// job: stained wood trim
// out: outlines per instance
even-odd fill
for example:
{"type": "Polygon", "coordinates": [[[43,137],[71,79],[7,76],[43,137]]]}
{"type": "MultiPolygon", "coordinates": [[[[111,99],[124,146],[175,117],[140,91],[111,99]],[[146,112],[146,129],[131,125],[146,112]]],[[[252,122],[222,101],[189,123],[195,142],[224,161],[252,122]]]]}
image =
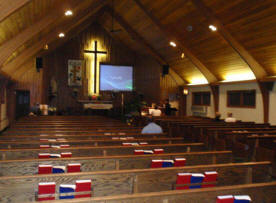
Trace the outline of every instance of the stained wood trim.
{"type": "Polygon", "coordinates": [[[1,52],[0,59],[0,68],[1,70],[1,66],[15,50],[22,46],[24,43],[31,39],[41,31],[46,28],[50,26],[52,24],[57,20],[61,18],[66,18],[61,10],[61,3],[60,3],[56,5],[56,9],[51,13],[42,19],[24,30],[16,36],[2,45],[0,48],[0,54],[1,52]]]}
{"type": "MultiPolygon", "coordinates": [[[[3,66],[2,70],[10,74],[14,73],[20,65],[21,65],[27,60],[31,57],[33,56],[41,50],[42,50],[44,45],[49,43],[53,41],[57,38],[57,33],[58,32],[54,31],[49,34],[45,36],[41,40],[31,47],[26,50],[20,55],[11,62],[4,66],[3,66]]],[[[95,2],[83,12],[73,19],[71,22],[63,24],[60,29],[65,31],[65,33],[70,31],[71,30],[72,30],[77,26],[81,24],[87,19],[94,15],[103,5],[103,3],[98,1],[96,2],[95,2]]],[[[79,4],[78,7],[79,7],[83,4],[79,4]]]]}
{"type": "Polygon", "coordinates": [[[260,89],[262,95],[263,105],[263,114],[264,116],[263,121],[264,123],[268,123],[269,119],[269,92],[266,82],[261,82],[259,81],[257,82],[260,89]]]}
{"type": "Polygon", "coordinates": [[[146,9],[146,7],[139,1],[141,0],[133,0],[136,4],[151,20],[159,29],[159,30],[166,35],[168,39],[175,39],[178,46],[182,49],[185,54],[189,59],[198,69],[203,75],[207,80],[210,83],[218,81],[218,80],[212,72],[196,57],[184,43],[180,40],[179,41],[179,37],[171,33],[171,31],[164,27],[156,17],[146,9]]]}
{"type": "MultiPolygon", "coordinates": [[[[113,15],[115,19],[126,31],[131,37],[138,41],[144,46],[148,53],[149,53],[158,61],[160,65],[165,65],[169,63],[152,47],[143,37],[141,37],[123,18],[115,11],[113,11],[108,5],[107,10],[107,12],[111,15],[113,15]]],[[[172,72],[180,78],[177,79],[181,79],[184,85],[185,82],[182,77],[179,76],[176,72],[171,69],[172,72]]],[[[174,79],[175,79],[173,75],[171,75],[174,79]]],[[[180,83],[179,85],[181,85],[180,83]]]]}
{"type": "Polygon", "coordinates": [[[217,85],[210,85],[210,87],[214,100],[214,110],[215,112],[219,112],[219,86],[217,85]]]}
{"type": "Polygon", "coordinates": [[[0,0],[0,22],[1,22],[6,18],[19,9],[32,0],[11,0],[13,1],[5,0],[0,0]]]}
{"type": "Polygon", "coordinates": [[[258,79],[263,78],[268,75],[264,67],[262,67],[259,63],[242,45],[242,44],[237,41],[232,35],[224,26],[207,6],[200,0],[193,0],[194,5],[196,6],[201,13],[203,13],[208,20],[214,23],[215,26],[217,26],[217,30],[218,32],[221,36],[240,56],[248,65],[254,74],[257,80],[258,79]]]}

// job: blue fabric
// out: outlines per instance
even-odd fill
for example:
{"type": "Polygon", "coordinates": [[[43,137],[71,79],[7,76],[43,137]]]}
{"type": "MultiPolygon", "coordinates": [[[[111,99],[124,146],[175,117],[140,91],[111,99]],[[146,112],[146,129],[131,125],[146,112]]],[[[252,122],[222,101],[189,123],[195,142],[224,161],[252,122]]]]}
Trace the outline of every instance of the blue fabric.
{"type": "Polygon", "coordinates": [[[163,133],[163,131],[161,127],[153,122],[150,123],[143,128],[141,133],[144,134],[154,134],[163,133]]]}

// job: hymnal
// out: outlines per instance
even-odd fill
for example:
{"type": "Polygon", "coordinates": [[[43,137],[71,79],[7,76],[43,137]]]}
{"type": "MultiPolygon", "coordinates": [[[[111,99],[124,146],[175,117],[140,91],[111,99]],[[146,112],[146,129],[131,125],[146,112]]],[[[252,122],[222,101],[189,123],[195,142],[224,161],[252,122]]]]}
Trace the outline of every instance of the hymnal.
{"type": "Polygon", "coordinates": [[[65,166],[53,166],[53,168],[52,172],[55,173],[65,173],[65,166]]]}
{"type": "Polygon", "coordinates": [[[234,198],[234,203],[250,203],[251,202],[251,198],[247,195],[235,195],[234,198]]]}
{"type": "Polygon", "coordinates": [[[75,195],[75,198],[90,197],[91,197],[91,180],[77,180],[76,183],[76,192],[87,192],[87,194],[75,195]]]}
{"type": "Polygon", "coordinates": [[[188,188],[192,189],[197,188],[201,188],[201,183],[202,183],[204,178],[204,174],[198,173],[192,173],[191,180],[191,184],[198,184],[196,185],[192,185],[188,188]]]}
{"type": "Polygon", "coordinates": [[[62,152],[61,155],[62,158],[67,158],[72,157],[72,153],[70,152],[62,152]]]}
{"type": "Polygon", "coordinates": [[[158,168],[162,167],[163,161],[164,160],[152,160],[151,164],[151,168],[158,168]]]}
{"type": "Polygon", "coordinates": [[[56,186],[55,182],[43,182],[38,184],[38,201],[51,200],[55,200],[55,186],[56,186]],[[39,197],[42,195],[46,195],[49,197],[39,197]]]}
{"type": "Polygon", "coordinates": [[[151,150],[144,150],[144,154],[152,154],[155,153],[151,150]]]}
{"type": "Polygon", "coordinates": [[[172,160],[163,160],[162,168],[163,167],[173,167],[174,163],[174,161],[172,160]]]}
{"type": "Polygon", "coordinates": [[[164,149],[154,149],[154,154],[160,154],[164,153],[164,149]]]}
{"type": "Polygon", "coordinates": [[[81,164],[79,163],[71,163],[67,165],[67,171],[68,173],[77,172],[81,172],[81,164]]]}
{"type": "Polygon", "coordinates": [[[50,158],[60,158],[62,156],[59,154],[50,154],[50,158]]]}
{"type": "Polygon", "coordinates": [[[191,173],[178,173],[177,178],[176,185],[176,189],[176,190],[189,189],[188,183],[189,185],[191,182],[191,173]],[[187,184],[182,186],[177,186],[177,185],[181,185],[179,184],[187,184]]]}
{"type": "Polygon", "coordinates": [[[134,155],[140,155],[144,154],[144,150],[134,150],[134,155]]]}
{"type": "Polygon", "coordinates": [[[56,139],[48,139],[49,142],[56,142],[56,139]]]}
{"type": "Polygon", "coordinates": [[[186,159],[184,158],[175,158],[174,161],[174,166],[176,167],[180,167],[185,166],[186,162],[186,159]]]}
{"type": "Polygon", "coordinates": [[[218,173],[215,171],[208,171],[210,172],[205,172],[204,175],[203,183],[206,183],[202,185],[203,189],[205,187],[214,187],[215,185],[216,180],[217,182],[218,173]],[[210,182],[210,184],[206,184],[209,182],[210,182]]]}
{"type": "Polygon", "coordinates": [[[38,174],[51,174],[52,172],[52,170],[53,166],[51,165],[39,165],[38,168],[38,174]]]}
{"type": "Polygon", "coordinates": [[[61,184],[59,188],[59,194],[60,192],[59,196],[60,194],[59,198],[62,199],[73,199],[74,197],[74,195],[65,194],[68,193],[74,193],[76,188],[76,186],[71,184],[61,184]]]}
{"type": "Polygon", "coordinates": [[[231,195],[224,195],[222,196],[217,196],[217,198],[216,203],[234,203],[234,197],[231,195]]]}
{"type": "Polygon", "coordinates": [[[122,143],[123,146],[132,146],[132,143],[122,143]]]}
{"type": "Polygon", "coordinates": [[[51,145],[52,148],[60,148],[60,146],[58,145],[51,145]]]}
{"type": "Polygon", "coordinates": [[[38,155],[39,159],[48,158],[50,158],[50,153],[39,153],[38,155]]]}
{"type": "Polygon", "coordinates": [[[71,146],[68,144],[62,144],[61,143],[60,148],[69,148],[71,146]]]}

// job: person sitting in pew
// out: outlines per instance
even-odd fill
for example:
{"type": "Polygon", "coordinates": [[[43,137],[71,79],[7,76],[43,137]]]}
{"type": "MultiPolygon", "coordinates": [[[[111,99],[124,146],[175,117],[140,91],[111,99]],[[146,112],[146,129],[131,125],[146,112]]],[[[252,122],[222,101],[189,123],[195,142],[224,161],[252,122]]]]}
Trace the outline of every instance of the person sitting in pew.
{"type": "Polygon", "coordinates": [[[149,118],[148,123],[142,130],[141,134],[156,134],[163,133],[163,131],[161,127],[155,123],[154,122],[152,118],[149,118]]]}
{"type": "Polygon", "coordinates": [[[229,122],[227,123],[232,122],[236,122],[236,118],[232,117],[234,115],[232,113],[228,113],[227,116],[229,117],[225,118],[225,122],[229,122]]]}

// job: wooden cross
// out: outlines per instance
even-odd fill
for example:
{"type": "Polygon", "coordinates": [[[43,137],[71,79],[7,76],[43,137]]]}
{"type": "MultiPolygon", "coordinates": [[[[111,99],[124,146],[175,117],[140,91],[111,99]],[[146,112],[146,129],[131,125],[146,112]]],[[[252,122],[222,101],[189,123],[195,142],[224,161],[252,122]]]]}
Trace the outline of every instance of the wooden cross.
{"type": "Polygon", "coordinates": [[[107,52],[105,51],[98,51],[97,48],[97,41],[94,41],[94,50],[84,50],[85,53],[93,53],[94,55],[94,93],[96,93],[97,75],[97,54],[107,54],[107,52]]]}

